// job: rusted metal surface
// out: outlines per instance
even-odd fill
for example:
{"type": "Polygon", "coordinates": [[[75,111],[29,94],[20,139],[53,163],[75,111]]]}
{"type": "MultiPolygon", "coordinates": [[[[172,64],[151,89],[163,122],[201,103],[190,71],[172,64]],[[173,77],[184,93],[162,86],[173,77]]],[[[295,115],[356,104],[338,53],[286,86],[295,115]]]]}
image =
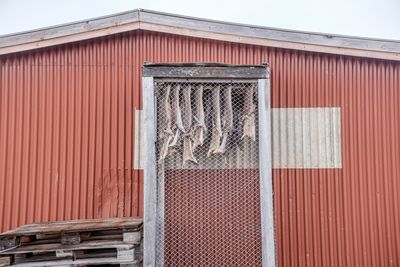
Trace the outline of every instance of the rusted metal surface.
{"type": "Polygon", "coordinates": [[[207,62],[212,61],[236,64],[254,64],[269,63],[271,68],[272,108],[340,107],[342,155],[342,169],[275,169],[273,173],[277,258],[279,266],[384,266],[400,264],[400,184],[397,179],[400,175],[399,161],[400,111],[400,63],[285,50],[144,32],[127,34],[23,54],[0,57],[0,229],[3,231],[29,222],[78,218],[94,218],[114,216],[140,216],[143,212],[141,171],[132,170],[135,109],[141,109],[140,68],[144,61],[159,62],[207,62]]]}

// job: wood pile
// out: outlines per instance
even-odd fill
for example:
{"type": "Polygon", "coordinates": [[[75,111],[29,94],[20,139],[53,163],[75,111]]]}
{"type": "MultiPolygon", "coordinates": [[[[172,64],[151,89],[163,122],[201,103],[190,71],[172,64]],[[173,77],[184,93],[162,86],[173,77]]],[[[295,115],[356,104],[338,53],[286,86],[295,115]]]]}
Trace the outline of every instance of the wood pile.
{"type": "Polygon", "coordinates": [[[142,258],[142,230],[143,222],[141,218],[122,218],[79,220],[52,222],[29,224],[7,232],[0,234],[0,266],[80,266],[103,265],[118,264],[122,266],[141,266],[142,258]]]}

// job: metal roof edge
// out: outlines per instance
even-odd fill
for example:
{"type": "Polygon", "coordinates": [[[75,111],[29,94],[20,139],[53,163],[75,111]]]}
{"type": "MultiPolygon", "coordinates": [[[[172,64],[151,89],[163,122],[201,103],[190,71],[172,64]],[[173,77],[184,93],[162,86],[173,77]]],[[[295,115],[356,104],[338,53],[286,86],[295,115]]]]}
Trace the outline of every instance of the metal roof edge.
{"type": "Polygon", "coordinates": [[[77,41],[89,39],[138,29],[225,41],[308,51],[335,54],[395,60],[400,60],[400,41],[338,35],[310,32],[306,32],[257,26],[191,17],[143,9],[137,9],[121,13],[65,24],[24,32],[0,36],[0,55],[77,41]]]}

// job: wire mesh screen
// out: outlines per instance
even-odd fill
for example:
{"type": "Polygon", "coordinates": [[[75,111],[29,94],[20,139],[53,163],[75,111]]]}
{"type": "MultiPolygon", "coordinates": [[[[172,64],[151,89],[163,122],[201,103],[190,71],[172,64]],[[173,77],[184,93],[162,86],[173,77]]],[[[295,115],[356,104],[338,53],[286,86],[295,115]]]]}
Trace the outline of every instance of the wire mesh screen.
{"type": "Polygon", "coordinates": [[[261,234],[258,142],[257,81],[242,80],[232,81],[217,80],[212,82],[205,80],[175,80],[157,79],[155,85],[157,120],[157,175],[158,179],[156,247],[156,261],[158,266],[261,266],[261,234]]]}

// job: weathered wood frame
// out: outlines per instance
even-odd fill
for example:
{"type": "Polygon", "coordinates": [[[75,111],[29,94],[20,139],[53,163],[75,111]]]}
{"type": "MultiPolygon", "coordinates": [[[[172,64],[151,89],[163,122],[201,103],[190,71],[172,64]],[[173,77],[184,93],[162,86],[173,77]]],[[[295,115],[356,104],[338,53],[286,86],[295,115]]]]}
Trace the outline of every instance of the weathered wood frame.
{"type": "Polygon", "coordinates": [[[149,266],[154,267],[155,265],[156,232],[157,192],[157,186],[156,157],[155,143],[156,141],[155,131],[156,131],[154,87],[154,81],[153,77],[143,77],[142,79],[143,109],[144,117],[143,121],[144,133],[143,148],[146,153],[143,153],[144,171],[144,236],[143,251],[144,255],[143,264],[144,267],[149,266]]]}
{"type": "Polygon", "coordinates": [[[142,80],[143,88],[144,122],[144,195],[144,267],[156,266],[156,248],[157,204],[158,186],[156,164],[156,153],[155,149],[156,137],[156,113],[154,89],[154,78],[221,79],[256,79],[258,82],[258,95],[259,135],[264,137],[259,139],[260,200],[262,235],[262,266],[267,267],[276,266],[275,253],[274,220],[273,211],[272,167],[271,146],[271,123],[269,67],[265,65],[233,65],[209,63],[169,64],[150,64],[146,63],[142,70],[143,76],[142,80]]]}
{"type": "Polygon", "coordinates": [[[273,202],[272,168],[272,147],[271,143],[272,141],[270,95],[270,80],[268,76],[267,78],[258,80],[258,104],[259,126],[259,154],[260,194],[260,205],[261,215],[262,237],[262,254],[263,266],[276,266],[275,251],[274,221],[273,202]]]}

